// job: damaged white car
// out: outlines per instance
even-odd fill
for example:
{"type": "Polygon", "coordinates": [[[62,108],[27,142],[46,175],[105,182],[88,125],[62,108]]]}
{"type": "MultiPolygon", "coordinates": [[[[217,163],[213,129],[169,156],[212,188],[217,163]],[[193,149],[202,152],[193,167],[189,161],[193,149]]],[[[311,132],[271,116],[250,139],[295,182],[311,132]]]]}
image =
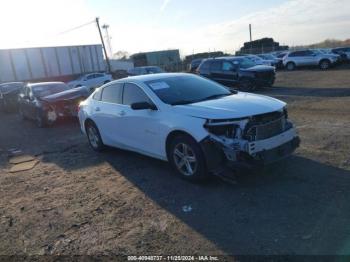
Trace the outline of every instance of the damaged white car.
{"type": "Polygon", "coordinates": [[[204,78],[190,74],[158,74],[126,78],[106,84],[97,90],[86,100],[80,104],[79,117],[82,132],[86,134],[92,148],[97,151],[103,150],[105,145],[133,151],[170,162],[182,177],[195,181],[204,179],[224,165],[239,166],[251,166],[267,164],[281,159],[291,154],[299,145],[300,141],[293,124],[289,121],[285,103],[274,98],[241,92],[234,92],[227,90],[224,86],[204,78]]]}

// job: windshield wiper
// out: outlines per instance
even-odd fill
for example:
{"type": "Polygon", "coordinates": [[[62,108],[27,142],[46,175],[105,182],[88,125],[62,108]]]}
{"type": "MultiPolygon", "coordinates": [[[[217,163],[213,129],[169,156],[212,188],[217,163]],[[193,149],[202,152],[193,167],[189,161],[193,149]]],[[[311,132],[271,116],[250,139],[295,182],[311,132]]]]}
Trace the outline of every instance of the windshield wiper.
{"type": "Polygon", "coordinates": [[[215,94],[217,95],[212,95],[197,101],[195,102],[200,102],[204,101],[211,100],[227,96],[232,95],[230,94],[215,94]]]}

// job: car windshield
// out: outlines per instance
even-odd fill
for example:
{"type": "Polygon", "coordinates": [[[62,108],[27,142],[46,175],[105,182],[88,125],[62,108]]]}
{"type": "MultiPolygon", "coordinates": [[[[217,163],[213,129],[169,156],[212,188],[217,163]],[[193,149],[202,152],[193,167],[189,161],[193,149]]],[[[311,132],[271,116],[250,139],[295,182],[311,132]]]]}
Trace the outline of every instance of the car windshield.
{"type": "Polygon", "coordinates": [[[231,95],[232,93],[223,86],[214,82],[198,76],[188,75],[190,76],[177,76],[155,80],[145,82],[162,101],[167,104],[174,105],[189,104],[218,98],[231,95]]]}
{"type": "Polygon", "coordinates": [[[32,87],[33,95],[36,97],[43,97],[55,94],[68,90],[69,88],[66,84],[62,84],[59,83],[55,84],[51,84],[34,86],[32,87]]]}
{"type": "Polygon", "coordinates": [[[247,58],[238,58],[240,59],[235,59],[231,61],[235,64],[237,64],[238,63],[240,68],[246,69],[249,68],[256,66],[256,64],[251,60],[247,58]]]}
{"type": "Polygon", "coordinates": [[[8,84],[4,84],[0,85],[0,92],[5,93],[6,93],[10,92],[14,90],[18,90],[22,88],[23,86],[23,84],[21,83],[10,83],[8,84]]]}
{"type": "Polygon", "coordinates": [[[163,73],[162,69],[157,67],[149,67],[151,68],[146,68],[146,71],[150,74],[163,73]]]}

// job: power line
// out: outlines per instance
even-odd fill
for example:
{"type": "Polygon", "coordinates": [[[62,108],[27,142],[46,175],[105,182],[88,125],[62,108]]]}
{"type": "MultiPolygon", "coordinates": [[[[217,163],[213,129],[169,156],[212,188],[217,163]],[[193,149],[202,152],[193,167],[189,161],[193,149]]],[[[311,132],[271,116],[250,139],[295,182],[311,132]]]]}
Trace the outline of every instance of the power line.
{"type": "Polygon", "coordinates": [[[76,27],[69,29],[58,34],[59,35],[65,34],[70,32],[81,28],[91,24],[96,23],[96,20],[91,21],[89,22],[76,27]]]}

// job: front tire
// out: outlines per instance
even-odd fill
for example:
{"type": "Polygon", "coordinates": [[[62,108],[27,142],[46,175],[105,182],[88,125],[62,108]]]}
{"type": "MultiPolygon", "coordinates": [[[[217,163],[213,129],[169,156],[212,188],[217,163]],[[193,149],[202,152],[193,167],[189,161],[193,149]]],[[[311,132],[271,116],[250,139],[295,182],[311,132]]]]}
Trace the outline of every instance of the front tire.
{"type": "Polygon", "coordinates": [[[319,66],[321,70],[328,70],[331,66],[331,64],[329,60],[324,60],[320,61],[320,62],[319,66]]]}
{"type": "Polygon", "coordinates": [[[294,62],[288,62],[286,66],[287,70],[290,71],[294,71],[296,68],[296,66],[294,62]]]}
{"type": "Polygon", "coordinates": [[[37,127],[42,128],[44,128],[48,126],[48,122],[46,116],[45,118],[45,113],[42,113],[38,110],[35,117],[35,122],[37,126],[37,127]]]}
{"type": "Polygon", "coordinates": [[[96,125],[92,122],[88,122],[86,125],[86,132],[88,139],[90,145],[93,150],[99,152],[103,151],[105,149],[105,145],[104,145],[98,129],[96,125]]]}
{"type": "Polygon", "coordinates": [[[169,161],[173,167],[182,178],[194,182],[198,182],[206,180],[208,177],[208,175],[205,158],[200,146],[194,139],[189,136],[185,135],[179,135],[172,140],[170,144],[168,156],[169,157],[169,161]]]}
{"type": "Polygon", "coordinates": [[[19,107],[19,111],[18,112],[22,120],[27,120],[27,117],[23,111],[22,107],[20,105],[19,107]]]}

